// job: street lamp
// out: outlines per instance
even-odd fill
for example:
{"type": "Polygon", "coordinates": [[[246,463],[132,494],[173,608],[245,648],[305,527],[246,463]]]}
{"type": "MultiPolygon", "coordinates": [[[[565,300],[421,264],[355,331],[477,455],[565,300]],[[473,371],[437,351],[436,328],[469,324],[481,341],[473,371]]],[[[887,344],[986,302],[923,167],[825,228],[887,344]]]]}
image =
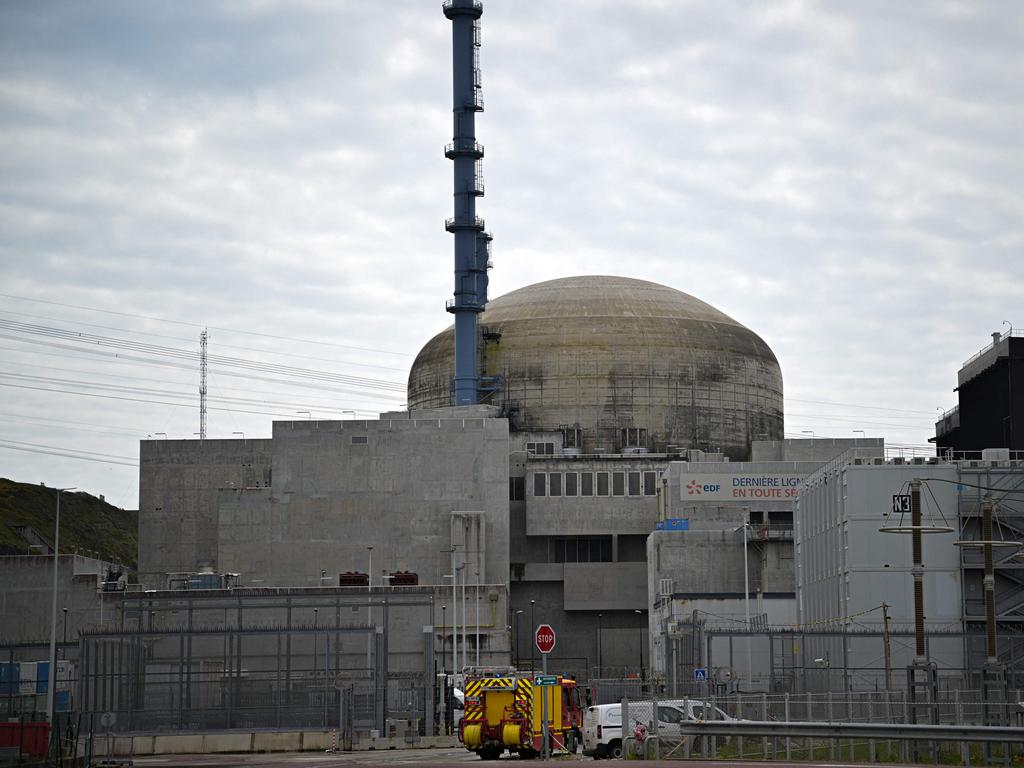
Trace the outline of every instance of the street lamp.
{"type": "Polygon", "coordinates": [[[813,441],[815,437],[815,432],[812,430],[801,430],[801,434],[810,434],[811,436],[811,440],[813,441]]]}
{"type": "Polygon", "coordinates": [[[442,637],[441,670],[443,676],[445,673],[444,664],[445,656],[444,649],[446,637],[445,633],[446,621],[445,616],[447,607],[444,603],[442,606],[442,618],[441,633],[442,637]]]}
{"type": "Polygon", "coordinates": [[[68,611],[67,607],[63,607],[63,631],[62,654],[61,653],[62,659],[66,659],[67,626],[67,615],[68,611]]]}
{"type": "Polygon", "coordinates": [[[457,591],[457,571],[453,570],[453,574],[443,574],[442,579],[452,578],[453,590],[452,596],[453,602],[452,637],[453,641],[453,654],[452,673],[455,674],[458,668],[457,641],[457,618],[458,612],[457,608],[458,604],[457,591]]]}
{"type": "Polygon", "coordinates": [[[634,613],[639,614],[641,618],[638,626],[639,630],[640,667],[640,680],[642,685],[643,681],[645,678],[645,673],[643,655],[643,623],[642,619],[643,615],[643,611],[634,608],[634,613]]]}
{"type": "Polygon", "coordinates": [[[518,616],[524,612],[521,608],[513,612],[512,623],[514,647],[513,657],[514,659],[514,665],[518,670],[519,664],[519,656],[520,644],[518,632],[518,616]]]}
{"type": "Polygon", "coordinates": [[[748,687],[752,686],[752,671],[750,633],[751,629],[749,589],[749,576],[747,550],[747,530],[749,526],[749,508],[743,508],[742,512],[744,517],[742,525],[733,529],[733,532],[742,531],[743,535],[744,590],[744,600],[746,631],[746,658],[748,687]]]}
{"type": "MultiPolygon", "coordinates": [[[[864,439],[865,435],[865,431],[860,429],[856,429],[851,431],[855,434],[860,433],[861,436],[860,439],[864,439]]],[[[857,438],[855,438],[855,448],[857,444],[857,438]]]]}
{"type": "Polygon", "coordinates": [[[53,575],[50,650],[49,656],[50,666],[48,677],[47,721],[52,727],[54,711],[56,652],[56,635],[58,579],[59,530],[60,518],[60,501],[62,492],[76,490],[76,487],[56,489],[57,493],[54,544],[53,575]]]}
{"type": "Polygon", "coordinates": [[[245,435],[244,431],[235,431],[231,433],[234,435],[241,435],[241,436],[243,440],[245,439],[245,435]]]}
{"type": "Polygon", "coordinates": [[[367,659],[366,664],[369,671],[371,668],[371,649],[373,637],[372,589],[372,559],[373,545],[367,545],[368,555],[368,569],[367,573],[368,581],[368,621],[371,631],[367,633],[367,659]]]}
{"type": "MultiPolygon", "coordinates": [[[[535,599],[530,599],[531,611],[531,631],[536,632],[535,613],[535,599]]],[[[531,647],[531,671],[536,670],[535,655],[535,643],[531,641],[530,645],[531,647]]]]}
{"type": "Polygon", "coordinates": [[[307,420],[311,420],[311,413],[308,411],[295,411],[296,415],[300,415],[303,414],[307,415],[307,420]]]}

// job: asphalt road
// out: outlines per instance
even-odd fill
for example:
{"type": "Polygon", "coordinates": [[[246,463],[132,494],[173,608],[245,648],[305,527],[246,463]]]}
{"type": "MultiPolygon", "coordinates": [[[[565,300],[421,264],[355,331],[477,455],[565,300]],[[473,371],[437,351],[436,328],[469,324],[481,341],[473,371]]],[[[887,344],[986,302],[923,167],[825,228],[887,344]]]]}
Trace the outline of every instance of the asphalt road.
{"type": "MultiPolygon", "coordinates": [[[[427,765],[441,768],[471,764],[490,765],[466,750],[460,749],[388,750],[331,754],[305,752],[299,753],[193,755],[168,755],[136,758],[133,765],[139,768],[232,768],[236,766],[247,768],[347,768],[394,766],[427,765]]],[[[750,768],[751,762],[717,761],[646,761],[643,765],[655,768],[750,768]]],[[[878,768],[869,764],[822,762],[807,762],[791,763],[772,761],[773,768],[878,768]]],[[[611,768],[615,763],[608,761],[598,762],[578,755],[553,758],[552,763],[583,761],[601,768],[611,768]]],[[[519,760],[505,755],[498,764],[519,760]]],[[[538,766],[541,761],[528,761],[538,766]]]]}

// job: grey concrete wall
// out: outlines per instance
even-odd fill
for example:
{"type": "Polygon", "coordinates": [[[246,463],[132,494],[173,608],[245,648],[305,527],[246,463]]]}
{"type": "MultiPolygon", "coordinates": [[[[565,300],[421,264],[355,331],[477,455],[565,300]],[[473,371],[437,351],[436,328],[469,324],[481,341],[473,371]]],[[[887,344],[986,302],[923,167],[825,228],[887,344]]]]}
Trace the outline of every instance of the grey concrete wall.
{"type": "MultiPolygon", "coordinates": [[[[51,632],[51,617],[53,586],[53,557],[40,555],[0,557],[0,643],[17,643],[49,640],[51,632]]],[[[77,634],[80,629],[97,625],[100,620],[101,596],[108,612],[104,619],[108,622],[112,621],[114,608],[118,601],[116,595],[102,595],[98,590],[101,573],[108,563],[78,555],[60,555],[58,565],[57,613],[56,637],[59,644],[65,636],[65,615],[63,609],[67,607],[66,636],[69,643],[77,642],[77,634]]]]}
{"type": "Polygon", "coordinates": [[[617,563],[568,563],[564,565],[564,610],[569,611],[631,611],[638,608],[643,609],[647,599],[647,562],[621,562],[617,563]]]}
{"type": "Polygon", "coordinates": [[[597,496],[569,496],[561,495],[556,497],[535,495],[534,476],[538,473],[550,474],[583,473],[605,472],[610,474],[614,472],[654,472],[658,477],[666,466],[666,459],[632,457],[628,459],[573,459],[567,458],[545,459],[530,459],[527,464],[526,489],[526,532],[528,536],[568,536],[640,533],[645,535],[654,529],[658,516],[658,496],[652,495],[597,496]]]}
{"type": "Polygon", "coordinates": [[[508,428],[506,420],[460,416],[494,410],[438,409],[435,419],[398,418],[379,421],[300,421],[275,423],[273,440],[143,441],[140,472],[140,573],[147,586],[163,588],[167,571],[194,571],[207,564],[222,572],[240,572],[243,584],[257,582],[267,586],[319,586],[321,571],[336,585],[339,571],[367,571],[373,546],[373,583],[380,584],[382,575],[399,569],[417,572],[423,583],[440,583],[442,574],[451,572],[451,513],[456,510],[485,512],[485,573],[475,574],[476,553],[458,552],[457,558],[471,560],[470,583],[505,583],[509,575],[508,428]]]}
{"type": "MultiPolygon", "coordinates": [[[[549,670],[562,674],[573,675],[582,681],[594,676],[616,676],[639,671],[641,648],[644,656],[645,667],[649,669],[648,634],[646,614],[638,614],[633,611],[642,608],[642,604],[626,610],[566,611],[563,581],[525,581],[511,583],[511,609],[524,611],[516,619],[519,668],[530,669],[533,628],[542,622],[551,624],[557,635],[556,647],[549,659],[549,670]],[[531,611],[530,599],[537,601],[531,611]]],[[[541,657],[534,649],[533,662],[539,669],[541,657]]]]}
{"type": "Polygon", "coordinates": [[[139,497],[139,581],[151,588],[165,588],[167,572],[194,571],[205,564],[224,571],[218,564],[218,494],[223,489],[238,493],[245,489],[265,488],[271,481],[271,440],[148,440],[140,442],[139,497]]]}
{"type": "MultiPolygon", "coordinates": [[[[401,569],[416,572],[424,583],[440,584],[442,574],[451,572],[451,512],[477,510],[485,512],[486,572],[478,576],[482,583],[505,583],[508,577],[508,478],[507,421],[491,419],[411,420],[319,422],[281,422],[274,424],[274,488],[257,492],[222,492],[219,496],[219,557],[221,569],[263,579],[276,586],[318,586],[322,569],[335,584],[339,571],[367,571],[372,546],[373,584],[380,584],[382,575],[401,569]]],[[[470,572],[469,583],[476,583],[477,575],[470,572]]]]}

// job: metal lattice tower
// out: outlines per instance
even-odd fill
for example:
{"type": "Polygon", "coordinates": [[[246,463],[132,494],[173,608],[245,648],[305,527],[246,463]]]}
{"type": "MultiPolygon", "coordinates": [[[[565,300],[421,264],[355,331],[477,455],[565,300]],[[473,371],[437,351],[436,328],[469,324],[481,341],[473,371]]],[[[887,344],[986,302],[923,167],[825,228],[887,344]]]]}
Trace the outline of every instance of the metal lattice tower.
{"type": "Polygon", "coordinates": [[[200,440],[205,440],[206,436],[207,414],[207,349],[208,333],[206,328],[200,333],[200,383],[199,387],[200,401],[200,427],[199,434],[200,440]]]}
{"type": "Polygon", "coordinates": [[[485,222],[476,215],[476,198],[484,194],[482,169],[483,147],[475,141],[475,114],[483,110],[482,88],[479,65],[481,1],[477,0],[444,0],[443,13],[452,22],[453,68],[453,140],[445,148],[445,156],[454,161],[454,216],[446,220],[446,229],[454,235],[455,278],[453,298],[445,308],[455,316],[455,373],[453,391],[453,405],[477,404],[480,381],[478,362],[477,317],[486,306],[491,235],[485,231],[485,222]]]}

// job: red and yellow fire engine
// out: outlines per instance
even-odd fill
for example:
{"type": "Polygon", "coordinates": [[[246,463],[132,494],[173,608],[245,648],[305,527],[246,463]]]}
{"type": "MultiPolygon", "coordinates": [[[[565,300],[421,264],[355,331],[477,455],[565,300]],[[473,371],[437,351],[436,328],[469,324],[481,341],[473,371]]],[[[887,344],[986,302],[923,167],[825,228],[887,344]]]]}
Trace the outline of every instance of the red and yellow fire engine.
{"type": "Polygon", "coordinates": [[[575,679],[554,675],[540,675],[531,673],[491,674],[482,673],[467,676],[464,689],[464,716],[459,726],[459,738],[468,750],[475,752],[483,759],[497,759],[505,749],[524,758],[536,757],[542,752],[544,699],[547,698],[548,737],[551,751],[566,751],[574,753],[581,738],[583,708],[575,679]]]}

